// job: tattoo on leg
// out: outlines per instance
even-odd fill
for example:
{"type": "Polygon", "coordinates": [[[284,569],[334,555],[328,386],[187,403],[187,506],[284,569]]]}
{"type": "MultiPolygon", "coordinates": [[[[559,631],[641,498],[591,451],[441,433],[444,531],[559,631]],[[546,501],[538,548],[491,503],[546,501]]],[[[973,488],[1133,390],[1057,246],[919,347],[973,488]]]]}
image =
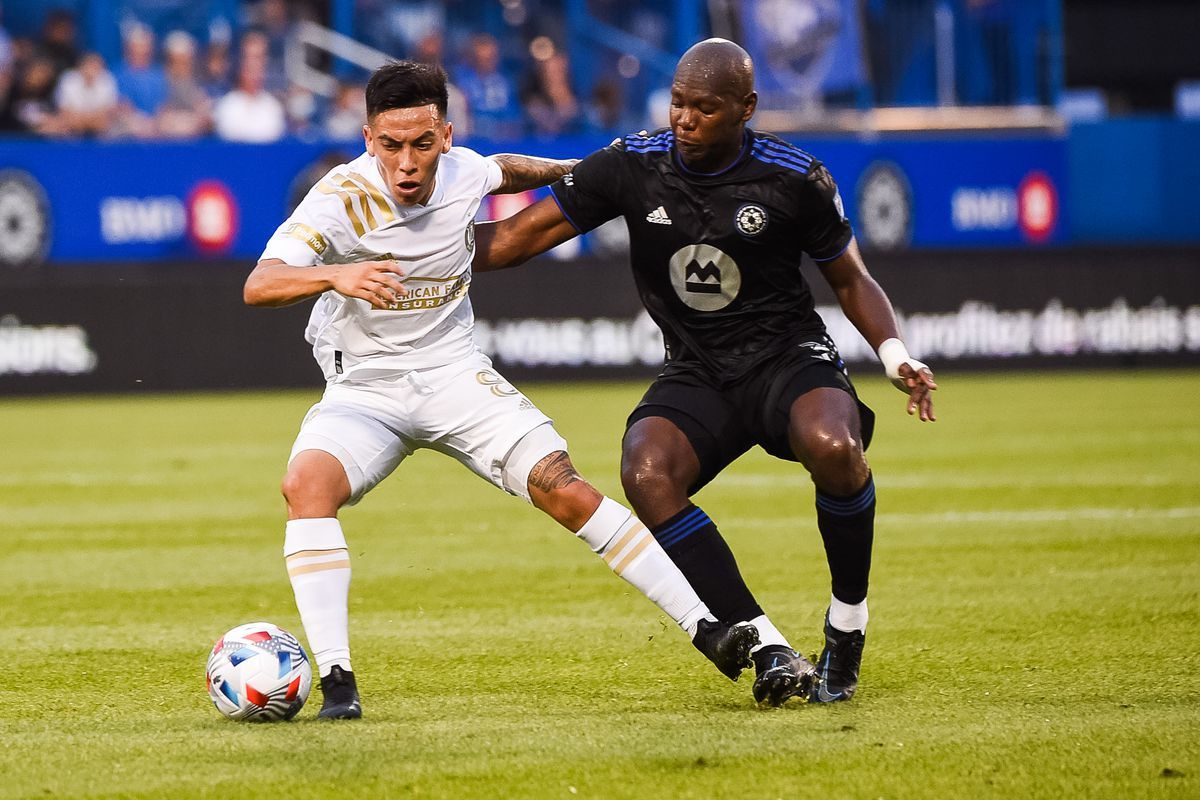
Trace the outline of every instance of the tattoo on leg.
{"type": "Polygon", "coordinates": [[[530,486],[546,493],[562,488],[574,482],[583,480],[573,466],[568,455],[565,451],[558,451],[547,456],[535,465],[530,474],[528,480],[530,486]]]}

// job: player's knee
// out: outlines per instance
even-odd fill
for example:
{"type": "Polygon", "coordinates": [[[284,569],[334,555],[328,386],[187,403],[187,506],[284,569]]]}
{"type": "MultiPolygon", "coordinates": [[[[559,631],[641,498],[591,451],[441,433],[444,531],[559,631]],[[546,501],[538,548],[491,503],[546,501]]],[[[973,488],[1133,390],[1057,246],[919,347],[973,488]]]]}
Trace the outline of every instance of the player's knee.
{"type": "Polygon", "coordinates": [[[349,482],[341,465],[333,456],[324,453],[314,456],[310,455],[311,451],[306,451],[295,458],[289,466],[281,484],[281,492],[290,510],[301,516],[332,516],[349,499],[350,491],[349,482]]]}
{"type": "Polygon", "coordinates": [[[631,456],[627,455],[622,459],[621,470],[621,483],[626,496],[634,503],[637,499],[662,493],[669,487],[670,482],[661,459],[657,458],[652,454],[643,451],[631,456]]]}
{"type": "Polygon", "coordinates": [[[803,445],[805,462],[817,483],[823,490],[836,494],[851,494],[862,486],[869,471],[860,440],[847,429],[830,431],[815,431],[806,436],[803,445]]]}

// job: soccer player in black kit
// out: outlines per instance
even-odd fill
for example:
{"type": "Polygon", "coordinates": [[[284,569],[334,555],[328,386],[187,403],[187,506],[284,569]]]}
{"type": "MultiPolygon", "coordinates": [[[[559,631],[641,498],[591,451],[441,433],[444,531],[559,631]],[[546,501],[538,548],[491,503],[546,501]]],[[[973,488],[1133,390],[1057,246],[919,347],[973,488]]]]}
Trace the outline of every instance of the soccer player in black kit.
{"type": "Polygon", "coordinates": [[[708,606],[726,624],[752,620],[762,640],[753,654],[755,700],[777,706],[794,696],[814,702],[849,700],[857,688],[867,617],[867,598],[876,494],[864,451],[871,438],[874,414],[859,401],[799,268],[803,252],[816,262],[849,319],[879,355],[892,382],[908,394],[908,413],[934,420],[930,391],[937,388],[929,368],[906,353],[889,299],[865,269],[831,175],[815,157],[775,137],[746,127],[756,108],[752,62],[741,46],[712,38],[690,48],[679,61],[672,84],[669,129],[627,136],[588,156],[552,188],[553,195],[506,220],[477,227],[476,271],[507,268],[620,215],[629,227],[633,272],[643,304],[665,335],[666,365],[629,417],[622,447],[622,482],[629,501],[708,606]],[[778,458],[803,463],[816,487],[817,517],[831,575],[832,594],[825,622],[825,644],[815,669],[772,625],[741,578],[733,556],[711,519],[688,498],[755,444],[778,458]]]}

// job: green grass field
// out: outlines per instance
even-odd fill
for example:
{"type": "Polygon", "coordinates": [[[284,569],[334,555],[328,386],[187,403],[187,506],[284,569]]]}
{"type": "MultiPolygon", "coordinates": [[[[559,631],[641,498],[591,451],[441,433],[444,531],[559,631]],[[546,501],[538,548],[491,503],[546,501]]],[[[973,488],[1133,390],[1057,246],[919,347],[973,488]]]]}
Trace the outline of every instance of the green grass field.
{"type": "MultiPolygon", "coordinates": [[[[292,723],[260,726],[226,722],[204,694],[203,666],[211,641],[235,624],[264,618],[301,634],[281,556],[283,507],[276,488],[296,426],[317,392],[0,400],[0,797],[124,797],[721,798],[1200,797],[1200,371],[1065,374],[941,375],[938,423],[923,426],[903,413],[903,398],[872,373],[859,380],[880,418],[872,459],[880,495],[870,624],[860,693],[851,704],[760,710],[751,702],[748,676],[736,685],[723,679],[658,612],[552,522],[437,454],[421,452],[343,519],[354,559],[351,612],[355,660],[367,716],[359,724],[317,724],[318,693],[292,723]]],[[[743,459],[697,498],[726,534],[761,602],[797,646],[816,651],[829,583],[803,470],[755,452],[743,459]]],[[[583,474],[616,498],[619,432],[640,384],[523,387],[558,423],[583,474]]]]}

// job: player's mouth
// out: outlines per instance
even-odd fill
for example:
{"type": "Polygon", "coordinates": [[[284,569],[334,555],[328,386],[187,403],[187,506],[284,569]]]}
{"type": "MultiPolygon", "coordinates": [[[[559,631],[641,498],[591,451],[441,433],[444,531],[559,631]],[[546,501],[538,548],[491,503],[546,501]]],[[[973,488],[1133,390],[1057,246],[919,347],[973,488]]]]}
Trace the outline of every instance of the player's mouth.
{"type": "Polygon", "coordinates": [[[403,181],[395,184],[395,189],[398,196],[408,198],[419,196],[423,187],[419,181],[403,181]]]}

